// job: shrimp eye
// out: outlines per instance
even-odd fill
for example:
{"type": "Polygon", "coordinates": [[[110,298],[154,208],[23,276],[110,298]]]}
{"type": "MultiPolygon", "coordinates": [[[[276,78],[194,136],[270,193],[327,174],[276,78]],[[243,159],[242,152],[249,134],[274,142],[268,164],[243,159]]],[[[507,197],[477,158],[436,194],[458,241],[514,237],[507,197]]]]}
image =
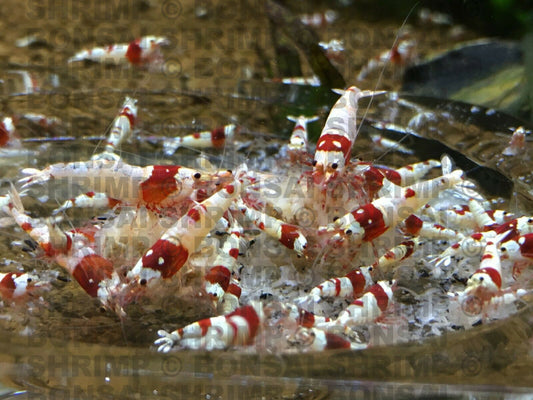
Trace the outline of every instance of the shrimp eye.
{"type": "Polygon", "coordinates": [[[332,163],[331,166],[332,169],[336,170],[338,168],[338,164],[336,163],[332,163]]]}
{"type": "Polygon", "coordinates": [[[312,165],[315,166],[316,166],[317,162],[317,160],[313,160],[312,165]]]}
{"type": "Polygon", "coordinates": [[[147,280],[143,278],[144,279],[142,279],[139,281],[140,285],[146,285],[147,281],[147,280]]]}
{"type": "Polygon", "coordinates": [[[201,174],[198,172],[194,174],[194,178],[196,179],[200,179],[201,178],[201,174]]]}
{"type": "Polygon", "coordinates": [[[352,230],[351,229],[347,229],[345,232],[346,235],[351,235],[352,234],[352,230]]]}

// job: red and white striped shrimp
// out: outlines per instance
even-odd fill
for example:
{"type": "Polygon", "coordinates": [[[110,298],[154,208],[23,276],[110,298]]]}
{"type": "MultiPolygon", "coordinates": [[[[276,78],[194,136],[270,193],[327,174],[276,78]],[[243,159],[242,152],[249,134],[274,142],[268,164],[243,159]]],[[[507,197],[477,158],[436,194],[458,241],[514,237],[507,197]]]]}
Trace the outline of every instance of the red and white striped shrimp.
{"type": "Polygon", "coordinates": [[[312,328],[316,326],[331,322],[331,318],[323,316],[313,314],[313,313],[304,309],[291,304],[284,304],[283,306],[287,314],[287,318],[292,320],[299,326],[306,328],[312,328]]]}
{"type": "Polygon", "coordinates": [[[357,81],[362,81],[372,72],[384,67],[389,63],[391,63],[397,68],[403,71],[403,69],[413,63],[417,58],[416,48],[417,44],[415,40],[407,38],[402,38],[397,41],[391,49],[383,52],[379,55],[371,59],[361,70],[357,77],[357,81]]]}
{"type": "Polygon", "coordinates": [[[363,344],[357,344],[350,341],[337,334],[325,331],[321,329],[314,328],[306,328],[302,327],[296,331],[294,335],[290,336],[288,340],[293,346],[297,346],[301,351],[311,351],[320,352],[328,350],[336,350],[345,349],[360,350],[366,348],[367,346],[363,344]]]}
{"type": "Polygon", "coordinates": [[[462,171],[457,170],[449,174],[402,188],[400,194],[396,196],[386,197],[381,197],[371,203],[362,206],[348,213],[334,222],[334,227],[341,230],[347,235],[352,237],[353,242],[372,241],[389,229],[396,226],[405,218],[404,214],[406,210],[416,211],[423,207],[428,201],[437,196],[440,191],[451,188],[462,181],[462,171]]]}
{"type": "Polygon", "coordinates": [[[481,232],[476,232],[460,240],[452,245],[443,252],[435,260],[437,266],[446,266],[450,264],[452,257],[459,257],[471,256],[482,253],[488,241],[493,241],[497,240],[501,244],[500,249],[503,258],[510,258],[516,261],[525,259],[519,257],[520,250],[519,238],[522,242],[526,239],[520,239],[528,234],[533,233],[533,218],[527,216],[509,219],[513,216],[505,211],[486,211],[477,203],[471,200],[470,205],[475,208],[472,213],[475,223],[481,230],[481,232]]]}
{"type": "Polygon", "coordinates": [[[190,255],[198,248],[202,239],[213,229],[217,222],[228,209],[233,201],[240,195],[241,185],[238,180],[228,184],[210,197],[193,207],[164,233],[150,248],[128,273],[128,279],[144,286],[154,279],[169,278],[178,272],[188,259],[190,255]]]}
{"type": "Polygon", "coordinates": [[[129,205],[144,205],[148,208],[156,210],[178,206],[183,203],[186,207],[190,205],[189,201],[194,191],[200,187],[206,187],[211,191],[216,189],[217,184],[229,181],[232,175],[228,171],[212,174],[205,174],[197,170],[175,165],[160,165],[141,167],[127,164],[120,160],[116,161],[100,159],[84,162],[78,162],[54,164],[49,166],[43,170],[25,169],[21,172],[29,176],[18,181],[25,187],[55,179],[64,179],[97,192],[106,193],[108,197],[129,205]]]}
{"type": "MultiPolygon", "coordinates": [[[[156,340],[155,344],[160,352],[168,352],[174,346],[192,349],[226,349],[232,346],[250,345],[254,343],[256,337],[262,330],[271,308],[277,309],[277,306],[265,305],[253,300],[250,305],[240,307],[227,315],[209,318],[195,322],[182,328],[169,333],[163,330],[157,331],[160,338],[156,340]]],[[[292,305],[283,303],[281,307],[285,315],[284,319],[288,318],[299,327],[295,334],[288,339],[294,345],[305,346],[306,350],[319,351],[334,349],[347,349],[352,348],[351,342],[337,335],[314,328],[318,324],[327,324],[331,322],[330,318],[317,316],[309,312],[292,305]],[[310,333],[313,337],[301,336],[303,331],[310,333]]]]}
{"type": "Polygon", "coordinates": [[[0,300],[9,301],[13,300],[15,301],[25,299],[38,289],[42,289],[48,286],[46,283],[39,280],[39,279],[35,274],[17,272],[1,273],[0,271],[0,300]]]}
{"type": "MultiPolygon", "coordinates": [[[[518,219],[514,213],[504,210],[486,210],[485,212],[493,219],[495,223],[500,225],[504,225],[511,222],[515,219],[518,219]]],[[[519,222],[522,223],[522,221],[519,222]]]]}
{"type": "Polygon", "coordinates": [[[382,197],[393,195],[396,186],[404,186],[417,182],[432,169],[441,165],[439,161],[435,160],[429,160],[409,165],[396,169],[388,168],[371,164],[366,162],[358,162],[351,165],[350,172],[353,172],[357,177],[362,176],[362,180],[359,184],[367,194],[369,201],[377,196],[382,197]]]}
{"type": "Polygon", "coordinates": [[[488,301],[497,293],[502,289],[502,271],[500,258],[496,242],[488,241],[486,245],[481,259],[480,268],[476,270],[467,282],[467,286],[464,292],[466,296],[474,296],[484,302],[488,301]]]}
{"type": "Polygon", "coordinates": [[[214,300],[218,304],[225,300],[230,303],[225,307],[226,313],[233,310],[227,310],[239,303],[235,301],[235,289],[237,288],[232,287],[232,291],[229,291],[231,285],[238,285],[232,282],[232,276],[236,271],[238,267],[236,260],[246,246],[246,243],[243,237],[243,228],[233,219],[229,235],[222,247],[219,251],[211,268],[205,277],[206,283],[206,291],[214,300]]]}
{"type": "Polygon", "coordinates": [[[76,54],[68,60],[69,63],[86,60],[96,62],[112,64],[128,64],[140,67],[145,66],[152,66],[163,61],[160,48],[170,42],[165,37],[145,36],[134,40],[127,44],[117,44],[104,47],[98,47],[88,50],[84,50],[76,54]]]}
{"type": "Polygon", "coordinates": [[[224,349],[233,346],[249,345],[253,343],[256,337],[261,330],[265,318],[263,306],[260,302],[251,302],[251,304],[239,308],[227,315],[209,318],[198,321],[169,333],[169,332],[162,330],[157,331],[160,338],[154,342],[160,352],[168,352],[173,346],[178,345],[184,348],[195,349],[224,349]]]}
{"type": "Polygon", "coordinates": [[[486,245],[487,241],[492,240],[496,237],[496,233],[494,231],[483,232],[476,232],[468,236],[453,244],[446,249],[437,257],[433,260],[436,267],[448,267],[451,263],[452,257],[470,257],[478,255],[481,255],[486,245]]]}
{"type": "Polygon", "coordinates": [[[360,297],[353,302],[345,309],[341,312],[336,320],[330,323],[318,327],[323,328],[334,329],[339,326],[346,327],[357,325],[367,324],[373,322],[383,314],[392,302],[393,298],[393,289],[396,281],[380,281],[373,285],[360,297]]]}
{"type": "Polygon", "coordinates": [[[499,308],[511,305],[519,300],[526,295],[530,294],[530,291],[523,289],[509,289],[500,290],[491,296],[487,301],[483,301],[475,295],[471,296],[466,295],[464,291],[457,293],[448,293],[448,297],[453,301],[459,301],[461,305],[461,310],[469,316],[478,316],[479,314],[490,315],[490,313],[498,310],[499,308]]]}
{"type": "Polygon", "coordinates": [[[126,96],[120,112],[114,120],[106,142],[104,152],[93,156],[92,159],[95,160],[101,159],[116,160],[120,158],[115,152],[122,142],[131,136],[132,130],[136,122],[137,116],[137,100],[126,96]]]}
{"type": "Polygon", "coordinates": [[[358,100],[363,97],[372,96],[381,92],[363,91],[353,86],[344,91],[340,91],[342,94],[331,110],[317,143],[313,164],[313,175],[316,183],[327,183],[336,176],[344,171],[344,167],[349,161],[353,144],[356,138],[358,130],[356,124],[356,120],[358,105],[358,100]]]}
{"type": "Polygon", "coordinates": [[[509,235],[505,236],[505,237],[502,241],[510,240],[512,238],[517,236],[526,234],[533,233],[533,217],[527,216],[523,216],[521,217],[517,217],[499,225],[494,226],[493,229],[498,233],[502,233],[509,230],[509,235]]]}
{"type": "Polygon", "coordinates": [[[400,262],[412,256],[416,250],[420,247],[422,243],[419,239],[415,237],[410,240],[406,240],[395,246],[383,254],[372,266],[372,271],[374,276],[376,271],[386,274],[390,272],[392,268],[397,266],[400,262]]]}
{"type": "Polygon", "coordinates": [[[103,280],[111,278],[113,267],[111,262],[98,254],[91,248],[90,242],[94,240],[94,231],[74,230],[65,233],[52,223],[32,218],[25,214],[21,201],[16,192],[12,189],[9,206],[10,211],[15,221],[31,238],[35,240],[48,256],[53,258],[56,262],[67,270],[78,282],[83,289],[90,295],[94,297],[98,296],[99,285],[103,280]]]}
{"type": "Polygon", "coordinates": [[[475,212],[467,205],[454,205],[449,208],[441,210],[436,210],[429,204],[425,206],[423,210],[425,215],[436,221],[436,222],[454,229],[461,229],[469,231],[476,230],[490,230],[497,226],[503,226],[512,222],[516,217],[514,214],[505,210],[487,210],[476,200],[469,200],[476,203],[475,212]]]}
{"type": "Polygon", "coordinates": [[[242,213],[260,229],[272,237],[276,239],[286,247],[294,251],[301,256],[307,247],[307,240],[299,227],[295,225],[288,224],[276,218],[270,216],[257,210],[255,210],[245,205],[243,201],[238,201],[238,207],[242,213]]]}
{"type": "Polygon", "coordinates": [[[373,277],[377,272],[383,274],[389,273],[392,267],[396,266],[402,261],[408,258],[414,253],[421,243],[417,237],[411,240],[407,240],[392,248],[384,254],[374,263],[370,266],[363,266],[357,269],[351,271],[343,277],[338,277],[330,279],[320,284],[312,289],[307,296],[300,298],[300,303],[304,303],[310,300],[316,303],[324,298],[345,297],[351,297],[356,298],[362,295],[374,282],[373,277]]]}
{"type": "Polygon", "coordinates": [[[464,238],[463,234],[453,229],[446,228],[440,224],[424,221],[414,214],[412,214],[400,224],[400,230],[405,234],[422,237],[422,238],[442,240],[460,240],[464,238]]]}
{"type": "Polygon", "coordinates": [[[288,147],[289,151],[296,154],[303,153],[307,153],[308,141],[308,137],[307,124],[315,121],[320,118],[317,116],[306,117],[306,116],[301,115],[297,117],[293,116],[287,116],[287,119],[295,123],[289,142],[288,147]]]}
{"type": "Polygon", "coordinates": [[[238,130],[237,126],[233,124],[229,124],[224,126],[216,128],[210,131],[197,132],[183,137],[177,137],[164,142],[164,153],[168,156],[172,155],[181,146],[198,149],[213,148],[219,149],[225,147],[227,143],[226,140],[233,138],[233,137],[238,130]]]}
{"type": "Polygon", "coordinates": [[[423,213],[435,222],[454,229],[465,229],[471,231],[477,227],[474,218],[467,205],[454,205],[449,208],[436,210],[431,204],[426,204],[423,209],[423,213]]]}
{"type": "Polygon", "coordinates": [[[411,164],[395,169],[387,168],[379,166],[375,166],[385,175],[388,180],[397,185],[404,186],[418,182],[422,178],[429,173],[432,169],[441,167],[442,165],[440,161],[431,159],[428,160],[411,164]]]}
{"type": "Polygon", "coordinates": [[[361,267],[351,271],[343,277],[332,278],[316,286],[310,291],[308,295],[299,299],[299,304],[305,304],[310,300],[315,303],[318,303],[321,299],[326,298],[341,297],[339,298],[352,297],[357,297],[364,293],[364,292],[370,285],[374,283],[372,277],[371,278],[372,267],[361,267]]]}
{"type": "Polygon", "coordinates": [[[506,241],[500,246],[500,250],[502,259],[508,259],[512,261],[526,261],[532,264],[533,260],[533,233],[526,233],[510,240],[506,241]]]}
{"type": "Polygon", "coordinates": [[[487,212],[483,206],[480,202],[474,199],[469,200],[468,208],[472,214],[472,215],[477,226],[483,230],[489,230],[493,226],[497,224],[494,218],[492,213],[487,212]]]}
{"type": "Polygon", "coordinates": [[[469,314],[478,314],[480,311],[488,306],[493,298],[503,295],[502,287],[503,279],[501,262],[498,247],[498,243],[501,238],[501,236],[492,240],[488,240],[485,246],[479,267],[468,280],[465,290],[456,294],[448,294],[454,296],[461,302],[463,311],[469,314]]]}

